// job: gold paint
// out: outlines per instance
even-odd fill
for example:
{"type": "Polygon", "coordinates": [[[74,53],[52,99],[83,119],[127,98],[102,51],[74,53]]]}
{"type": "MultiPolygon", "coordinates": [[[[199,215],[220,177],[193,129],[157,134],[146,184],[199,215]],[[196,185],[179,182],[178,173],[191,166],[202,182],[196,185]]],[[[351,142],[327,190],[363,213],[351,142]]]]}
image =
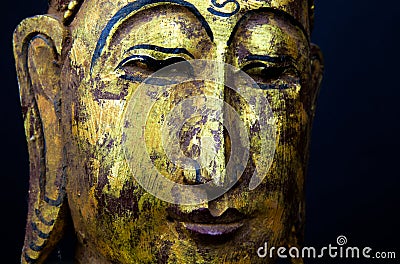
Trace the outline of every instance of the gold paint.
{"type": "MultiPolygon", "coordinates": [[[[152,3],[129,14],[112,26],[96,63],[92,66],[92,60],[100,35],[112,17],[126,5],[136,1],[120,0],[86,0],[81,4],[75,0],[69,3],[61,22],[51,16],[40,16],[23,21],[14,34],[14,44],[25,122],[26,135],[30,152],[31,174],[28,223],[22,262],[27,263],[26,255],[42,264],[61,236],[65,221],[64,210],[70,211],[78,241],[77,259],[81,262],[96,263],[273,263],[273,260],[257,258],[257,249],[267,241],[275,247],[291,244],[302,239],[303,222],[297,221],[304,218],[304,177],[308,154],[309,137],[323,65],[319,49],[308,42],[313,6],[306,0],[237,0],[240,10],[231,16],[219,16],[209,12],[210,8],[226,14],[236,11],[236,5],[231,3],[221,8],[213,7],[210,1],[189,0],[209,26],[214,38],[210,38],[204,26],[192,12],[176,3],[152,3]],[[256,190],[249,191],[249,175],[245,175],[235,187],[216,200],[189,206],[175,206],[162,201],[146,192],[136,181],[124,153],[124,143],[133,147],[143,140],[156,168],[167,178],[181,184],[196,184],[196,171],[173,167],[161,144],[163,122],[168,113],[184,99],[202,95],[217,98],[230,104],[239,115],[250,135],[251,151],[248,174],[258,165],[260,175],[267,175],[264,181],[256,190]],[[127,63],[121,66],[121,62],[134,55],[146,56],[162,62],[177,57],[184,60],[203,59],[219,61],[244,69],[253,63],[248,58],[253,55],[275,58],[267,60],[257,59],[257,67],[245,70],[251,77],[269,89],[255,89],[237,81],[238,94],[223,85],[204,82],[194,82],[177,85],[154,104],[141,137],[127,140],[123,132],[126,126],[138,124],[124,124],[128,103],[134,99],[145,109],[144,98],[134,98],[140,82],[154,72],[144,61],[127,63]],[[200,209],[215,217],[223,217],[226,210],[234,210],[246,216],[242,229],[219,244],[205,242],[194,237],[182,221],[174,219],[166,212],[171,209],[187,214],[200,209]],[[270,136],[257,131],[258,113],[263,113],[267,100],[273,111],[273,117],[261,116],[269,123],[275,122],[277,130],[276,150],[270,170],[263,169],[268,151],[262,148],[263,143],[272,141],[270,136]],[[136,45],[154,45],[169,49],[186,49],[191,55],[184,53],[173,54],[159,50],[143,48],[128,51],[136,45]],[[46,247],[37,253],[28,247],[32,241],[39,246],[46,242],[46,247]],[[61,203],[53,206],[46,202],[45,197],[55,201],[60,194],[63,198],[61,203]],[[39,238],[31,223],[50,237],[45,239],[39,238]],[[46,171],[44,183],[39,180],[43,167],[46,171]],[[125,74],[137,77],[137,81],[124,79],[125,74]],[[294,17],[298,24],[293,24],[288,16],[294,17]],[[35,209],[40,211],[43,219],[38,218],[35,209]],[[290,58],[287,62],[276,58],[290,58]],[[251,98],[248,103],[242,98],[251,98]]],[[[219,122],[209,116],[204,120],[192,117],[181,129],[181,149],[189,156],[203,154],[210,161],[214,149],[216,153],[215,163],[209,162],[201,171],[201,180],[222,183],[231,176],[223,173],[231,144],[219,122]],[[211,142],[200,141],[203,136],[214,138],[211,142]]],[[[225,68],[215,69],[220,82],[224,82],[225,68]]],[[[211,108],[223,112],[223,104],[215,104],[211,108]]],[[[146,173],[152,169],[143,165],[140,170],[146,173]]],[[[231,117],[227,114],[222,117],[228,121],[231,117]]],[[[198,106],[205,102],[195,101],[198,106]]]]}
{"type": "Polygon", "coordinates": [[[73,10],[78,5],[78,1],[74,0],[75,1],[71,1],[68,5],[68,9],[70,10],[73,10]]]}

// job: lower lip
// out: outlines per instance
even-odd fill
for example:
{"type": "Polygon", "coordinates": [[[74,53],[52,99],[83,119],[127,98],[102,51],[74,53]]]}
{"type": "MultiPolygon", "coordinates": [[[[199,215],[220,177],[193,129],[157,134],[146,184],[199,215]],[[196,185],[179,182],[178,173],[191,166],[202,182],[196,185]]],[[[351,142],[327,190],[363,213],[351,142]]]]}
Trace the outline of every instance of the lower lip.
{"type": "Polygon", "coordinates": [[[243,226],[243,223],[218,224],[211,224],[189,223],[183,223],[184,227],[188,230],[198,234],[205,235],[214,236],[218,236],[230,234],[236,231],[243,226]]]}

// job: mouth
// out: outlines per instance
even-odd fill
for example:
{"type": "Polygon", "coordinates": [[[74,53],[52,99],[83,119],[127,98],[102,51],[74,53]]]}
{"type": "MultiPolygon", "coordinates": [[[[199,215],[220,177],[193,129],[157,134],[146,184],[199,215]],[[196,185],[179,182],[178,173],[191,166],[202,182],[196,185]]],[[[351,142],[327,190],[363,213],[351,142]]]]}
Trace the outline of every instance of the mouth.
{"type": "Polygon", "coordinates": [[[198,209],[189,213],[184,213],[180,211],[176,208],[170,208],[166,211],[168,212],[169,219],[177,222],[181,223],[183,227],[189,231],[194,234],[215,237],[233,234],[241,228],[244,224],[245,220],[245,216],[236,209],[230,208],[223,213],[222,215],[217,217],[213,216],[207,208],[198,209]]]}
{"type": "Polygon", "coordinates": [[[183,223],[183,226],[188,230],[194,233],[200,234],[201,235],[218,236],[231,234],[243,226],[243,223],[220,224],[209,224],[189,223],[183,223]]]}

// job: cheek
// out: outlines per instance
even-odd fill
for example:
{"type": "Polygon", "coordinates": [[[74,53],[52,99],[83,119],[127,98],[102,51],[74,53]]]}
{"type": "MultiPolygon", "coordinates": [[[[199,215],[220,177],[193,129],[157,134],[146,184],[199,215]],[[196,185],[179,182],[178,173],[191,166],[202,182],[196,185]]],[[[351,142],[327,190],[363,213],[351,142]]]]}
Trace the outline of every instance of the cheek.
{"type": "MultiPolygon", "coordinates": [[[[109,252],[134,252],[134,248],[142,239],[149,241],[154,240],[154,234],[164,233],[170,235],[170,227],[160,222],[165,220],[165,204],[148,194],[135,183],[124,155],[123,146],[123,134],[125,101],[95,98],[88,88],[81,88],[78,101],[73,103],[73,113],[72,146],[69,152],[69,157],[71,166],[68,168],[70,177],[67,188],[70,207],[75,228],[81,242],[87,240],[95,243],[97,249],[106,256],[109,252]],[[113,248],[113,245],[124,245],[124,248],[113,248]],[[146,233],[141,230],[153,230],[155,231],[146,233]]],[[[130,263],[137,262],[132,259],[125,259],[124,262],[130,263]]],[[[140,255],[145,253],[136,252],[132,255],[140,255]]]]}
{"type": "Polygon", "coordinates": [[[301,98],[302,88],[299,84],[299,87],[278,91],[274,91],[268,96],[276,122],[277,131],[276,146],[274,161],[268,173],[268,179],[272,185],[282,186],[280,190],[284,196],[290,195],[289,191],[284,188],[302,190],[303,186],[303,181],[307,155],[309,119],[301,98]]]}
{"type": "Polygon", "coordinates": [[[295,88],[278,91],[275,91],[268,96],[276,122],[277,130],[277,156],[282,155],[287,150],[286,157],[291,157],[291,159],[301,159],[304,153],[305,147],[304,143],[308,141],[308,137],[307,134],[310,120],[309,119],[303,99],[303,87],[299,85],[295,88]]]}
{"type": "Polygon", "coordinates": [[[120,193],[126,188],[134,188],[131,186],[127,187],[125,186],[129,179],[129,171],[125,162],[121,147],[122,137],[122,120],[125,103],[123,100],[113,100],[100,98],[96,98],[94,91],[96,86],[82,84],[78,90],[78,94],[76,102],[72,102],[72,140],[75,144],[75,157],[70,158],[75,166],[77,180],[83,184],[75,188],[82,189],[82,193],[88,194],[90,199],[97,207],[97,200],[103,193],[116,198],[120,197],[120,193]]]}
{"type": "MultiPolygon", "coordinates": [[[[272,161],[268,170],[264,171],[257,169],[265,177],[262,183],[253,191],[249,191],[249,183],[244,180],[244,183],[236,189],[231,190],[230,195],[233,204],[243,212],[247,214],[255,214],[259,222],[255,222],[256,225],[262,223],[271,228],[271,232],[278,234],[280,230],[286,230],[290,223],[286,222],[293,218],[291,215],[298,211],[298,207],[303,198],[304,175],[306,163],[309,121],[300,97],[301,87],[296,88],[284,90],[264,91],[262,96],[254,96],[250,103],[253,108],[258,106],[263,99],[267,97],[275,120],[276,129],[275,150],[272,161]]],[[[264,156],[260,150],[260,145],[267,139],[256,132],[252,131],[250,135],[258,140],[252,140],[251,151],[252,156],[251,163],[246,170],[244,177],[247,178],[252,177],[255,167],[264,156]]]]}

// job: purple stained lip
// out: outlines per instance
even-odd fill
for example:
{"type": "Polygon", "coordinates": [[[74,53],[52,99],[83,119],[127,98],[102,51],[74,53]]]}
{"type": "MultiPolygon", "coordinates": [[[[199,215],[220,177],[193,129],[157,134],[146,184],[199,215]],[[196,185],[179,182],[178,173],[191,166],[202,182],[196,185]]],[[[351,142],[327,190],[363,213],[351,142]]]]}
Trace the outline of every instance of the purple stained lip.
{"type": "Polygon", "coordinates": [[[184,226],[190,231],[203,235],[217,236],[230,234],[231,233],[237,230],[244,225],[242,223],[220,224],[212,224],[190,223],[183,223],[184,226]]]}
{"type": "Polygon", "coordinates": [[[245,215],[241,213],[236,209],[232,208],[227,209],[222,215],[218,216],[213,216],[207,208],[203,208],[195,210],[189,213],[184,213],[180,211],[177,207],[172,207],[167,210],[170,219],[171,219],[182,224],[186,229],[194,233],[204,235],[217,236],[230,234],[236,231],[244,225],[245,215]]]}

